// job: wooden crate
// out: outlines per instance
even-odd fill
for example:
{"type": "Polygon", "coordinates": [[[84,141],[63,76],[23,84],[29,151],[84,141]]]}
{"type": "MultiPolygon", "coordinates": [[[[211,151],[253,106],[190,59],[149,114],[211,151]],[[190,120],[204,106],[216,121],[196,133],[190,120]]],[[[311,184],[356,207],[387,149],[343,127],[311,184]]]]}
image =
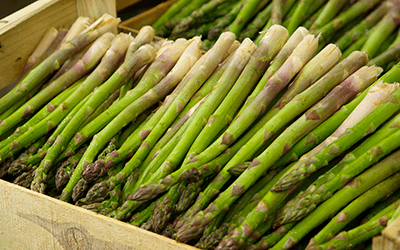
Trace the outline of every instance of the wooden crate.
{"type": "Polygon", "coordinates": [[[119,27],[121,30],[132,31],[136,31],[140,29],[142,27],[146,25],[150,25],[154,23],[161,15],[167,11],[170,6],[176,2],[178,1],[176,0],[169,0],[167,1],[162,3],[149,10],[144,12],[125,21],[120,24],[119,27]]]}
{"type": "MultiPolygon", "coordinates": [[[[0,179],[0,222],[1,226],[0,233],[0,249],[41,249],[117,249],[148,250],[152,249],[175,250],[192,250],[197,248],[186,245],[128,224],[84,209],[29,190],[7,182],[0,179]]],[[[116,15],[115,0],[41,0],[5,18],[0,21],[0,41],[2,48],[0,55],[0,89],[10,84],[18,78],[28,57],[48,27],[69,27],[78,16],[89,16],[96,19],[104,13],[116,15]]]]}

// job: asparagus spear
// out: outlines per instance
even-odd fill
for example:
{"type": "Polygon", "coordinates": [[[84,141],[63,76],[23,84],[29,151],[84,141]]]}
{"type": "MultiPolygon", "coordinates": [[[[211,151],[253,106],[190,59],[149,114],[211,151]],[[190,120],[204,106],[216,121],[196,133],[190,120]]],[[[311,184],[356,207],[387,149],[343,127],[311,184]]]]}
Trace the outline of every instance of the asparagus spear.
{"type": "Polygon", "coordinates": [[[396,203],[387,207],[374,217],[368,222],[353,229],[349,231],[344,231],[339,234],[329,241],[323,244],[309,247],[310,250],[315,249],[348,249],[348,248],[359,244],[379,234],[387,225],[389,220],[395,218],[395,207],[399,205],[399,202],[396,203]]]}
{"type": "Polygon", "coordinates": [[[382,148],[386,150],[385,152],[378,156],[372,155],[370,159],[362,167],[364,168],[357,167],[360,161],[365,161],[368,154],[383,143],[387,143],[388,142],[382,139],[393,136],[396,136],[397,129],[392,130],[390,125],[398,124],[398,118],[394,118],[394,119],[377,132],[345,157],[341,163],[333,169],[329,175],[323,177],[318,183],[314,183],[300,198],[300,202],[301,206],[292,211],[294,215],[292,220],[296,219],[310,213],[314,209],[316,205],[330,197],[333,193],[347,183],[345,179],[354,176],[368,166],[381,157],[391,151],[384,147],[382,148]]]}
{"type": "Polygon", "coordinates": [[[396,29],[400,22],[400,7],[394,7],[389,11],[375,27],[376,27],[367,40],[361,50],[365,51],[369,54],[370,58],[374,58],[378,49],[379,45],[388,38],[391,33],[396,29]]]}
{"type": "MultiPolygon", "coordinates": [[[[196,233],[192,231],[194,228],[198,229],[208,224],[211,219],[220,212],[221,204],[226,207],[236,200],[236,197],[248,188],[264,172],[276,162],[280,155],[285,153],[289,149],[291,144],[299,140],[302,136],[335,111],[345,102],[370,84],[377,76],[379,70],[372,68],[363,68],[351,76],[340,85],[333,90],[322,100],[291,125],[282,133],[274,141],[266,150],[252,161],[252,165],[212,203],[204,211],[200,212],[191,219],[187,221],[178,232],[178,239],[182,239],[186,240],[189,238],[196,237],[196,233]],[[312,114],[318,114],[318,119],[307,119],[312,114]],[[350,88],[353,93],[344,99],[343,91],[349,94],[350,88]],[[339,106],[334,107],[325,103],[332,103],[339,106]],[[203,221],[199,223],[200,217],[203,221]]],[[[242,237],[248,237],[252,230],[254,224],[248,226],[248,222],[244,222],[241,227],[237,228],[228,242],[228,246],[239,243],[243,245],[242,237]],[[245,232],[242,228],[246,228],[245,232]]],[[[268,214],[269,210],[263,211],[262,214],[268,214]]]]}
{"type": "Polygon", "coordinates": [[[356,18],[363,13],[367,12],[373,8],[377,4],[382,1],[376,0],[361,0],[350,6],[349,8],[342,12],[335,18],[325,25],[318,29],[314,30],[314,33],[318,34],[321,33],[320,40],[323,40],[332,35],[338,30],[348,23],[356,18]]]}
{"type": "Polygon", "coordinates": [[[247,247],[246,250],[259,250],[268,249],[275,245],[278,241],[296,225],[296,223],[290,223],[281,226],[273,232],[263,237],[256,243],[247,247]]]}
{"type": "MultiPolygon", "coordinates": [[[[198,88],[213,71],[232,43],[234,39],[234,35],[229,32],[225,32],[218,40],[214,47],[202,57],[205,57],[204,62],[199,61],[198,66],[201,66],[201,70],[192,76],[190,72],[183,81],[187,82],[183,90],[174,101],[174,103],[179,103],[179,106],[171,105],[162,119],[163,121],[158,123],[156,127],[151,132],[141,145],[146,145],[146,147],[141,147],[131,159],[126,166],[124,170],[119,173],[117,177],[109,180],[109,182],[104,184],[109,186],[110,184],[117,183],[126,179],[130,172],[138,166],[138,165],[147,154],[155,143],[154,141],[159,139],[159,131],[163,131],[167,128],[163,126],[168,126],[171,122],[183,108],[189,99],[198,88]],[[209,67],[205,67],[205,63],[211,66],[209,67]]],[[[136,207],[129,204],[126,204],[127,208],[124,207],[125,203],[118,213],[116,218],[124,217],[128,213],[136,207]]],[[[197,71],[197,67],[196,65],[192,67],[191,71],[197,71]]]]}
{"type": "Polygon", "coordinates": [[[25,76],[25,74],[29,71],[40,62],[41,57],[45,52],[51,45],[57,36],[58,32],[58,30],[54,28],[49,28],[44,34],[40,41],[28,59],[24,68],[21,74],[20,79],[25,76]]]}
{"type": "Polygon", "coordinates": [[[308,33],[309,33],[307,29],[300,27],[290,36],[288,40],[280,51],[276,56],[253,91],[247,98],[245,103],[242,107],[238,113],[239,116],[249,105],[260,92],[264,87],[269,80],[278,70],[284,63],[289,57],[297,46],[308,33]]]}
{"type": "MultiPolygon", "coordinates": [[[[131,60],[127,61],[120,66],[107,81],[98,88],[98,91],[94,93],[79,111],[72,119],[65,128],[58,136],[56,140],[47,153],[45,159],[42,161],[41,166],[36,173],[36,180],[32,185],[32,189],[44,192],[45,183],[41,182],[41,180],[45,180],[46,171],[50,169],[59,153],[61,152],[74,133],[84,121],[86,117],[92,114],[95,109],[113,93],[119,88],[124,79],[154,59],[154,49],[149,45],[145,45],[135,53],[131,60]]],[[[126,39],[121,39],[121,41],[117,43],[120,46],[113,46],[102,62],[91,75],[90,75],[82,86],[89,85],[98,85],[110,75],[117,66],[110,62],[114,59],[119,60],[117,59],[122,59],[122,55],[125,51],[128,45],[126,39]]]]}
{"type": "Polygon", "coordinates": [[[292,17],[291,18],[289,23],[287,27],[290,34],[292,34],[299,25],[311,15],[314,11],[318,10],[320,6],[324,4],[327,0],[310,1],[312,0],[301,0],[296,9],[292,17]]]}
{"type": "Polygon", "coordinates": [[[83,148],[75,155],[71,156],[58,167],[56,174],[55,182],[57,190],[61,191],[65,186],[67,184],[70,177],[72,173],[86,149],[87,148],[83,148]]]}
{"type": "Polygon", "coordinates": [[[285,1],[275,0],[272,1],[272,5],[270,21],[272,25],[277,24],[281,24],[282,22],[283,17],[284,13],[285,1]]]}
{"type": "MultiPolygon", "coordinates": [[[[83,175],[85,179],[89,181],[96,177],[99,172],[105,171],[106,172],[112,165],[128,156],[130,152],[134,152],[139,146],[142,140],[144,140],[147,135],[149,130],[151,130],[150,126],[154,126],[157,121],[156,119],[160,119],[160,117],[166,111],[161,111],[167,108],[170,104],[166,104],[171,102],[166,100],[165,104],[150,121],[140,130],[136,133],[132,134],[122,146],[119,150],[112,153],[105,158],[97,161],[93,164],[88,165],[83,175]]],[[[187,48],[172,70],[168,74],[159,84],[163,85],[166,84],[170,84],[170,86],[173,86],[179,82],[190,69],[191,66],[197,61],[200,56],[199,45],[200,47],[200,40],[198,37],[195,42],[194,40],[187,48]]]]}
{"type": "Polygon", "coordinates": [[[374,206],[374,204],[385,197],[390,195],[400,187],[398,182],[394,185],[390,183],[381,182],[364,193],[348,205],[331,219],[332,220],[309,241],[308,247],[315,245],[324,243],[328,241],[332,238],[344,228],[349,222],[353,220],[364,211],[370,207],[374,206]]]}
{"type": "MultiPolygon", "coordinates": [[[[127,93],[122,99],[115,103],[104,113],[95,119],[77,132],[69,144],[76,148],[80,146],[109,123],[113,119],[129,105],[135,101],[150,89],[154,87],[159,83],[163,83],[169,81],[171,82],[171,86],[178,83],[180,78],[186,71],[179,71],[178,76],[176,76],[176,70],[167,77],[166,76],[171,70],[177,62],[182,54],[190,43],[191,42],[184,39],[179,39],[159,56],[155,60],[151,65],[135,88],[127,93]],[[162,82],[160,81],[165,78],[162,82]]],[[[195,56],[193,59],[187,59],[186,56],[183,60],[194,60],[195,56]]],[[[136,44],[135,40],[133,43],[136,44]]]]}
{"type": "Polygon", "coordinates": [[[363,20],[359,24],[355,26],[350,30],[345,33],[342,37],[335,42],[336,45],[343,51],[353,42],[357,41],[361,36],[365,34],[365,31],[370,29],[371,28],[387,13],[389,9],[393,7],[393,2],[389,1],[384,1],[363,20]]]}
{"type": "Polygon", "coordinates": [[[140,226],[147,221],[152,216],[154,207],[155,207],[156,201],[154,201],[147,207],[141,211],[132,216],[129,223],[130,224],[137,226],[140,226]]]}
{"type": "Polygon", "coordinates": [[[243,102],[252,88],[260,78],[265,71],[271,61],[282,47],[287,37],[287,33],[286,29],[278,25],[276,25],[271,27],[269,31],[264,36],[257,49],[253,54],[249,62],[244,69],[242,73],[232,89],[216,111],[211,115],[206,124],[192,145],[186,158],[184,164],[193,155],[197,155],[207,147],[221,131],[232,119],[237,110],[243,102]]]}
{"type": "Polygon", "coordinates": [[[0,134],[4,133],[8,129],[16,124],[23,118],[31,115],[39,108],[64,89],[68,87],[93,69],[104,55],[111,43],[114,37],[114,35],[110,33],[105,33],[94,43],[83,57],[67,72],[47,86],[10,116],[1,121],[0,134]]]}
{"type": "Polygon", "coordinates": [[[239,40],[243,40],[247,37],[253,39],[257,32],[259,32],[269,19],[271,15],[272,5],[270,4],[257,14],[255,18],[248,24],[240,34],[239,39],[239,40]]]}
{"type": "Polygon", "coordinates": [[[325,6],[324,6],[322,11],[321,13],[315,21],[310,28],[310,32],[321,27],[333,19],[336,15],[341,9],[341,8],[349,2],[348,0],[329,0],[325,6]]]}
{"type": "MultiPolygon", "coordinates": [[[[182,81],[186,83],[182,90],[174,100],[173,103],[164,115],[161,123],[160,121],[141,144],[145,146],[139,148],[139,149],[122,171],[114,178],[108,180],[108,183],[123,182],[137,165],[137,160],[144,158],[161,135],[171,123],[177,115],[183,108],[189,99],[200,86],[211,74],[234,40],[234,35],[231,33],[224,33],[214,47],[205,55],[203,60],[199,60],[196,64],[182,81]],[[205,64],[209,65],[211,66],[207,68],[205,64]],[[198,71],[194,74],[192,73],[198,71]]],[[[66,190],[64,197],[68,197],[68,191],[66,190]]]]}
{"type": "Polygon", "coordinates": [[[369,92],[363,100],[338,128],[335,132],[334,132],[321,143],[306,154],[303,155],[295,164],[297,167],[293,172],[281,179],[273,189],[275,191],[280,191],[288,189],[291,186],[287,187],[286,186],[294,176],[300,174],[295,172],[299,169],[306,169],[307,164],[313,164],[314,169],[321,168],[315,162],[311,162],[311,159],[325,148],[327,147],[336,140],[345,134],[347,129],[352,128],[356,124],[363,119],[369,114],[389,96],[393,92],[398,88],[398,85],[386,85],[382,82],[379,82],[371,88],[369,92]]]}
{"type": "Polygon", "coordinates": [[[35,86],[39,82],[59,67],[68,57],[72,53],[78,51],[111,29],[113,29],[120,20],[107,14],[105,14],[80,34],[69,42],[63,44],[60,48],[31,71],[18,83],[18,87],[8,93],[0,99],[0,113],[7,109],[9,107],[16,101],[21,98],[35,86]]]}
{"type": "Polygon", "coordinates": [[[192,1],[186,0],[180,0],[172,5],[167,11],[152,24],[152,27],[156,30],[160,28],[162,26],[169,20],[175,16],[182,9],[192,1]]]}
{"type": "Polygon", "coordinates": [[[254,13],[253,11],[257,6],[259,4],[260,0],[247,0],[244,5],[238,13],[234,21],[229,25],[228,30],[232,32],[237,36],[238,36],[240,32],[246,23],[251,18],[254,13]]]}
{"type": "MultiPolygon", "coordinates": [[[[75,178],[80,178],[81,173],[86,166],[93,161],[95,156],[104,145],[115,133],[123,128],[127,123],[136,118],[139,114],[143,112],[148,108],[156,103],[166,96],[175,86],[179,82],[164,81],[166,82],[161,82],[147,92],[141,97],[132,103],[128,106],[115,117],[105,128],[95,135],[90,145],[86,151],[77,167],[74,172],[70,182],[67,186],[64,193],[68,193],[68,189],[74,185],[75,178]]],[[[198,57],[194,56],[195,57],[188,59],[191,60],[196,61],[198,57]]]]}
{"type": "Polygon", "coordinates": [[[397,161],[398,155],[400,151],[397,151],[360,175],[354,179],[332,197],[321,205],[309,215],[301,221],[271,249],[286,249],[292,247],[311,230],[331,216],[331,214],[335,213],[352,200],[365,192],[375,185],[381,182],[387,185],[396,185],[400,177],[399,170],[399,165],[397,161]]]}
{"type": "Polygon", "coordinates": [[[157,183],[152,184],[139,188],[131,198],[134,200],[140,200],[148,195],[153,195],[165,191],[172,185],[180,180],[180,176],[192,168],[192,165],[200,166],[210,160],[214,158],[231,144],[238,138],[260,114],[262,114],[265,109],[277,94],[304,65],[312,56],[315,51],[316,39],[311,35],[305,37],[285,63],[270,80],[253,102],[249,106],[246,110],[248,112],[242,114],[235,120],[231,124],[225,132],[211,145],[208,148],[198,155],[193,157],[187,164],[157,183]],[[300,52],[302,56],[299,58],[300,52]],[[306,51],[306,54],[302,53],[306,51]]]}

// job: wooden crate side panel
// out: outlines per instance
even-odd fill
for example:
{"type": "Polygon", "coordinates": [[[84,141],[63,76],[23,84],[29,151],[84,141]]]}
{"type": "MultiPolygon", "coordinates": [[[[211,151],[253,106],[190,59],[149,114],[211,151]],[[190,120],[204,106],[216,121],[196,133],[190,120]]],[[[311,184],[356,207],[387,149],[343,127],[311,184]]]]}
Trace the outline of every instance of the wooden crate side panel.
{"type": "Polygon", "coordinates": [[[400,246],[398,245],[394,242],[382,236],[376,236],[378,237],[374,237],[372,243],[372,249],[375,250],[400,250],[400,246]]]}
{"type": "Polygon", "coordinates": [[[0,89],[8,85],[17,80],[25,64],[27,59],[47,29],[51,27],[68,27],[77,17],[77,6],[75,0],[64,0],[56,1],[47,0],[43,1],[38,1],[7,17],[1,20],[2,26],[0,26],[0,41],[2,48],[0,52],[0,89]]]}
{"type": "Polygon", "coordinates": [[[137,3],[141,1],[142,0],[117,0],[116,3],[116,7],[117,11],[119,11],[125,8],[137,3]]]}
{"type": "Polygon", "coordinates": [[[195,250],[195,248],[133,226],[92,212],[52,198],[0,180],[0,215],[0,224],[2,225],[0,231],[0,249],[109,249],[115,249],[122,250],[126,249],[139,250],[152,250],[156,249],[171,250],[195,250]]]}
{"type": "Polygon", "coordinates": [[[45,0],[38,1],[5,18],[0,21],[0,42],[1,46],[0,55],[0,89],[1,89],[17,80],[25,64],[27,59],[47,29],[51,27],[62,28],[69,28],[79,15],[88,16],[93,18],[97,18],[103,14],[106,13],[116,16],[115,4],[115,0],[45,0]]]}
{"type": "Polygon", "coordinates": [[[124,29],[125,27],[133,29],[140,30],[140,28],[146,25],[150,25],[154,23],[162,14],[166,12],[171,5],[177,1],[178,0],[171,0],[164,2],[149,10],[131,18],[121,23],[120,26],[121,29],[124,29]]]}

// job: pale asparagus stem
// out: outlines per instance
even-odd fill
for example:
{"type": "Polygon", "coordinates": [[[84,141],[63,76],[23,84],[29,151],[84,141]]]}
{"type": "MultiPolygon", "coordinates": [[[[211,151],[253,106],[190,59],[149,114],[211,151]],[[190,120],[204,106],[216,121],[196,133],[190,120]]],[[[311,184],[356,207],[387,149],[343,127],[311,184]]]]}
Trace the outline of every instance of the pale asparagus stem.
{"type": "Polygon", "coordinates": [[[110,45],[114,35],[110,33],[106,33],[98,39],[93,44],[87,52],[80,60],[76,62],[74,66],[66,73],[55,81],[49,84],[46,88],[42,90],[22,106],[10,116],[1,121],[0,130],[0,135],[19,122],[23,118],[28,117],[37,111],[36,110],[44,104],[54,96],[68,87],[86,74],[92,69],[93,69],[103,56],[110,45]]]}
{"type": "MultiPolygon", "coordinates": [[[[184,39],[179,39],[169,46],[169,48],[165,52],[158,56],[145,72],[144,75],[136,87],[126,93],[126,95],[117,102],[111,105],[106,112],[97,117],[90,123],[76,133],[73,140],[69,141],[69,148],[77,148],[88,140],[93,135],[105,126],[125,108],[136,100],[142,95],[161,81],[176,63],[184,51],[191,42],[184,39]]],[[[174,85],[176,81],[179,82],[179,79],[175,79],[170,83],[174,85]]],[[[170,77],[163,81],[170,80],[170,77]]],[[[68,151],[67,154],[71,154],[68,151]]]]}
{"type": "Polygon", "coordinates": [[[28,59],[26,64],[21,74],[20,79],[37,63],[41,56],[51,45],[56,37],[58,33],[57,29],[53,28],[49,28],[46,32],[37,46],[28,59]]]}
{"type": "Polygon", "coordinates": [[[93,20],[91,18],[87,17],[79,16],[81,17],[78,17],[69,29],[68,32],[62,41],[61,44],[64,44],[71,41],[73,38],[77,36],[86,29],[93,23],[93,20]]]}
{"type": "Polygon", "coordinates": [[[298,94],[307,89],[310,85],[314,83],[320,78],[329,70],[333,67],[340,58],[341,54],[340,49],[335,45],[329,44],[319,53],[311,60],[309,61],[299,73],[282,96],[259,122],[263,124],[267,122],[285,106],[289,102],[298,94]],[[311,75],[310,72],[314,72],[311,75]]]}
{"type": "MultiPolygon", "coordinates": [[[[311,185],[307,190],[303,192],[298,195],[284,206],[279,213],[277,219],[282,224],[292,219],[293,215],[297,209],[302,206],[307,207],[309,202],[315,202],[315,199],[307,199],[307,201],[304,200],[307,195],[314,190],[318,189],[325,181],[328,181],[329,176],[333,176],[335,174],[333,173],[330,175],[326,175],[322,177],[316,182],[311,185]]],[[[372,86],[363,100],[364,100],[366,106],[373,106],[375,105],[370,103],[375,103],[379,104],[398,88],[398,84],[384,84],[379,80],[374,86],[372,86]],[[377,101],[376,98],[383,99],[377,101]]],[[[355,158],[360,154],[356,154],[351,157],[347,156],[342,159],[340,163],[331,172],[337,172],[343,168],[343,164],[353,160],[355,158]],[[337,171],[335,170],[337,167],[337,171]]],[[[358,105],[359,109],[363,109],[365,107],[362,105],[358,105]]]]}
{"type": "MultiPolygon", "coordinates": [[[[231,89],[231,88],[236,81],[243,69],[246,65],[252,54],[256,49],[256,47],[250,39],[246,38],[241,44],[240,46],[233,55],[232,60],[228,67],[215,86],[213,90],[209,95],[195,117],[191,122],[178,144],[167,159],[163,162],[161,166],[144,185],[160,180],[175,169],[180,164],[189,148],[200,132],[202,128],[202,122],[208,119],[209,116],[224,99],[224,98],[231,89]]],[[[160,192],[149,192],[147,199],[153,198],[160,192]]]]}
{"type": "Polygon", "coordinates": [[[128,49],[126,54],[126,58],[128,58],[141,46],[145,44],[148,44],[153,40],[155,33],[154,29],[150,26],[143,26],[139,31],[139,32],[132,43],[130,45],[128,49]]]}
{"type": "Polygon", "coordinates": [[[48,82],[50,83],[54,81],[70,69],[77,61],[81,59],[86,52],[87,52],[91,45],[89,45],[77,53],[71,56],[61,67],[53,76],[48,82]]]}
{"type": "MultiPolygon", "coordinates": [[[[322,150],[340,137],[345,133],[347,129],[352,127],[360,121],[371,112],[384,101],[386,97],[387,97],[398,88],[398,84],[386,84],[380,81],[373,86],[372,86],[365,97],[360,103],[346,119],[332,134],[321,143],[310,151],[301,157],[296,164],[299,166],[303,164],[307,164],[308,161],[322,150]]],[[[280,190],[279,187],[280,183],[283,183],[284,177],[278,183],[272,190],[280,190]]]]}
{"type": "Polygon", "coordinates": [[[259,93],[268,81],[277,71],[289,57],[297,46],[307,34],[309,34],[308,30],[300,26],[289,38],[288,40],[280,51],[276,56],[266,71],[254,90],[251,95],[247,98],[245,103],[240,110],[237,115],[238,116],[245,110],[259,93]]]}
{"type": "Polygon", "coordinates": [[[224,61],[238,49],[241,43],[239,41],[235,40],[232,44],[229,49],[226,53],[222,59],[222,61],[224,61]]]}
{"type": "MultiPolygon", "coordinates": [[[[115,186],[115,183],[123,182],[145,157],[162,134],[182,110],[189,100],[217,67],[235,39],[235,35],[230,32],[223,32],[213,47],[204,55],[198,61],[191,69],[189,72],[181,82],[185,83],[182,90],[175,99],[172,105],[168,109],[160,121],[146,138],[146,140],[141,144],[146,147],[140,147],[135,154],[120,173],[118,173],[116,177],[109,179],[104,185],[110,186],[111,185],[115,186]]],[[[123,218],[128,213],[135,209],[136,204],[125,209],[124,204],[120,210],[124,213],[123,218]]]]}
{"type": "Polygon", "coordinates": [[[32,70],[18,83],[17,87],[8,93],[0,99],[0,113],[12,105],[21,98],[43,79],[53,72],[58,69],[61,64],[65,62],[71,53],[74,53],[85,47],[103,34],[114,28],[119,23],[119,19],[113,17],[105,13],[103,16],[76,37],[62,46],[32,70]]]}
{"type": "Polygon", "coordinates": [[[260,78],[270,63],[286,41],[288,35],[287,31],[284,27],[277,25],[273,25],[263,37],[257,49],[253,54],[245,68],[232,89],[218,108],[209,119],[207,123],[192,145],[184,162],[185,165],[193,155],[197,155],[207,147],[221,131],[225,127],[231,122],[235,114],[253,87],[260,78]]]}
{"type": "Polygon", "coordinates": [[[155,54],[153,47],[149,45],[145,45],[135,52],[134,56],[132,56],[131,60],[125,62],[118,68],[119,62],[121,62],[124,55],[129,44],[130,39],[130,35],[125,34],[121,34],[117,37],[121,37],[120,42],[114,44],[119,44],[109,50],[102,62],[88,78],[85,82],[83,86],[87,85],[89,86],[98,85],[105,81],[89,99],[81,110],[76,114],[57,138],[55,142],[48,151],[45,158],[37,170],[35,180],[31,185],[32,189],[44,192],[47,173],[53,165],[55,160],[64,149],[67,144],[83,122],[92,114],[95,109],[99,106],[114,92],[121,86],[124,81],[145,65],[153,61],[155,54]]]}
{"type": "MultiPolygon", "coordinates": [[[[268,82],[261,92],[242,114],[234,120],[228,128],[216,141],[200,154],[194,157],[184,166],[167,176],[162,180],[157,183],[158,190],[167,189],[179,181],[182,181],[181,174],[188,172],[193,168],[193,165],[200,166],[216,157],[232,144],[251,124],[257,117],[263,113],[266,108],[275,97],[301,69],[311,58],[317,49],[318,39],[311,35],[304,36],[304,38],[294,50],[293,52],[282,66],[268,82]]],[[[130,198],[134,200],[140,200],[148,193],[148,189],[152,189],[157,184],[151,184],[138,189],[130,198]]]]}
{"type": "MultiPolygon", "coordinates": [[[[347,129],[352,127],[360,121],[366,116],[374,110],[378,105],[373,105],[370,109],[366,108],[360,112],[367,110],[366,112],[361,113],[354,113],[351,119],[346,119],[340,127],[329,137],[321,144],[313,150],[308,153],[297,162],[290,172],[281,179],[271,190],[277,192],[287,190],[291,188],[305,178],[323,166],[318,165],[311,160],[313,156],[317,155],[321,151],[339,138],[345,134],[347,129]],[[306,173],[303,173],[304,169],[308,169],[306,173]],[[294,180],[294,175],[297,180],[294,180]]],[[[374,75],[378,75],[382,72],[381,68],[373,66],[364,66],[355,73],[359,75],[358,78],[359,81],[365,80],[374,75]]]]}
{"type": "MultiPolygon", "coordinates": [[[[201,42],[200,38],[195,38],[189,45],[185,50],[180,58],[176,64],[169,73],[160,83],[161,84],[164,82],[179,82],[195,63],[200,57],[200,46],[201,42]]],[[[93,164],[88,165],[83,174],[83,178],[88,181],[93,181],[93,178],[98,178],[102,173],[106,173],[111,166],[111,164],[107,164],[107,157],[106,159],[97,161],[93,164]]],[[[131,136],[125,141],[129,142],[120,147],[126,147],[132,149],[133,151],[140,145],[140,140],[135,140],[137,143],[136,147],[130,143],[132,137],[131,136]]],[[[171,128],[175,126],[173,125],[171,128]]]]}
{"type": "MultiPolygon", "coordinates": [[[[301,137],[320,123],[347,101],[372,82],[376,76],[371,76],[367,73],[368,82],[358,78],[358,74],[354,74],[333,90],[323,99],[316,105],[310,109],[291,125],[273,141],[267,149],[253,160],[252,165],[231,184],[228,189],[221,193],[216,200],[208,206],[208,208],[199,212],[179,229],[178,234],[179,238],[185,240],[196,235],[193,230],[197,230],[210,222],[215,216],[219,214],[222,208],[227,209],[235,201],[239,194],[243,192],[268,169],[275,163],[284,152],[290,148],[292,144],[296,143],[301,137]],[[319,119],[308,119],[311,114],[315,114],[317,111],[319,119]],[[195,235],[188,236],[181,233],[188,233],[195,235]]],[[[233,244],[242,242],[244,232],[248,237],[252,232],[248,227],[249,220],[236,229],[229,242],[233,244]],[[243,231],[244,227],[247,230],[243,231]]],[[[254,229],[260,221],[271,213],[273,209],[262,209],[257,220],[252,221],[251,229],[254,229]]],[[[273,201],[278,203],[279,206],[279,201],[273,201]]]]}

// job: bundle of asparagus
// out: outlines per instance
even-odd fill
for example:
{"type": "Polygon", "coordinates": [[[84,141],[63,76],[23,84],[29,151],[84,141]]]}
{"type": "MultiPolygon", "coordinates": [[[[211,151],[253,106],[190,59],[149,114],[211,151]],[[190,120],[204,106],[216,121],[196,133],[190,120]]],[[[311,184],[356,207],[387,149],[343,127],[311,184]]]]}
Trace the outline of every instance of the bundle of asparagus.
{"type": "Polygon", "coordinates": [[[195,1],[179,0],[168,9],[152,26],[156,31],[157,35],[174,39],[181,37],[189,38],[196,35],[200,35],[204,38],[203,49],[209,49],[221,33],[225,31],[231,31],[238,37],[239,41],[249,38],[254,40],[258,45],[264,33],[274,24],[280,24],[287,28],[291,35],[298,27],[303,26],[309,29],[312,34],[319,35],[319,50],[329,43],[335,43],[343,52],[343,59],[355,50],[360,50],[368,53],[371,60],[369,65],[376,65],[382,67],[386,70],[390,68],[400,56],[398,48],[399,41],[398,30],[400,11],[400,2],[396,0],[387,0],[383,1],[375,0],[350,1],[334,0],[289,0],[285,1],[277,0],[253,0],[229,1],[223,0],[195,1]]]}
{"type": "MultiPolygon", "coordinates": [[[[343,249],[365,241],[379,233],[389,220],[397,217],[398,192],[400,188],[399,139],[399,84],[393,83],[400,77],[400,64],[396,64],[381,77],[382,69],[367,59],[377,50],[368,44],[368,52],[354,51],[343,58],[339,45],[325,45],[321,37],[316,37],[302,26],[292,32],[279,24],[283,18],[279,11],[287,8],[276,1],[272,1],[271,25],[257,46],[249,37],[239,43],[233,31],[220,34],[211,50],[201,53],[201,37],[179,38],[161,43],[153,43],[154,29],[144,26],[135,37],[123,33],[115,35],[109,32],[119,20],[105,16],[92,24],[80,17],[69,31],[47,32],[26,66],[16,87],[0,100],[0,176],[17,184],[59,199],[204,249],[288,249],[304,241],[309,249],[343,249]],[[359,217],[367,212],[369,221],[361,225],[359,217]],[[384,200],[389,195],[394,200],[393,204],[384,200]]],[[[233,11],[238,6],[228,1],[213,1],[195,11],[197,19],[206,18],[208,9],[218,9],[220,4],[233,11]]],[[[293,19],[305,18],[299,14],[304,0],[293,11],[293,19]]],[[[317,18],[314,27],[323,27],[324,20],[317,18]]],[[[194,18],[182,18],[188,23],[195,22],[194,18]]],[[[255,7],[259,1],[246,1],[255,7]]],[[[395,13],[392,8],[389,12],[392,18],[395,13]]],[[[379,8],[388,8],[389,2],[379,8]]]]}

